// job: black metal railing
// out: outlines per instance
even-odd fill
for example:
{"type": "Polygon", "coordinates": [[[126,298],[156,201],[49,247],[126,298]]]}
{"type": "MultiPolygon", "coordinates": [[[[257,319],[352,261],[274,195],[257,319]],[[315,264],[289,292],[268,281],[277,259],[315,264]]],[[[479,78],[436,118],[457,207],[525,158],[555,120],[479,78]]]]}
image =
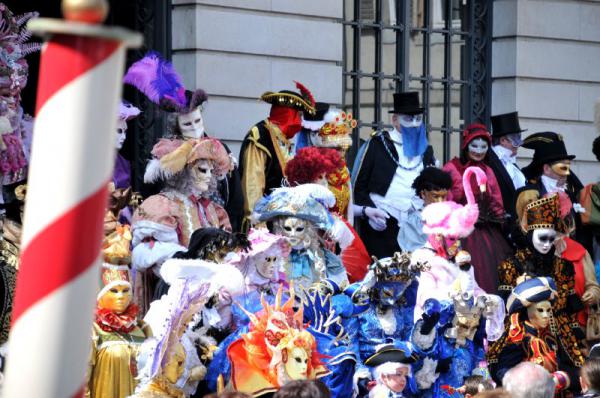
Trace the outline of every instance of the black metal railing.
{"type": "Polygon", "coordinates": [[[352,161],[359,146],[359,131],[368,128],[375,130],[392,127],[383,118],[383,108],[391,107],[390,95],[386,103],[383,99],[386,80],[395,92],[414,90],[421,91],[421,98],[425,111],[424,119],[429,133],[441,133],[441,152],[436,155],[445,162],[450,158],[452,151],[452,133],[459,132],[465,124],[477,121],[489,124],[491,88],[491,26],[492,0],[397,0],[385,3],[381,0],[346,0],[344,9],[353,11],[351,20],[344,15],[344,46],[351,45],[351,49],[345,48],[343,64],[344,85],[343,106],[352,111],[359,124],[354,132],[354,144],[349,155],[352,161]],[[440,73],[432,72],[432,53],[434,36],[443,36],[443,65],[440,73]],[[421,66],[411,69],[411,47],[422,45],[421,66]],[[386,31],[395,32],[395,48],[384,47],[383,37],[386,31]],[[385,71],[383,59],[393,55],[395,64],[393,73],[385,71]],[[362,59],[373,57],[373,70],[367,70],[362,59]],[[441,110],[441,118],[435,121],[431,114],[434,107],[441,110]],[[371,6],[374,11],[366,19],[360,14],[371,6]],[[373,80],[372,88],[365,89],[364,78],[373,80]],[[374,42],[372,51],[365,46],[366,40],[374,42]],[[441,102],[434,104],[432,100],[433,94],[441,98],[441,102]],[[364,110],[371,110],[371,121],[364,114],[364,110]],[[415,7],[419,7],[420,18],[415,18],[415,7]],[[459,74],[453,62],[459,60],[459,74]],[[347,95],[351,90],[352,95],[350,104],[347,95]],[[388,11],[384,13],[384,4],[388,4],[388,11]],[[363,98],[372,90],[372,97],[363,98]],[[352,32],[350,44],[348,30],[352,32]],[[438,18],[434,22],[434,13],[438,18]]]}

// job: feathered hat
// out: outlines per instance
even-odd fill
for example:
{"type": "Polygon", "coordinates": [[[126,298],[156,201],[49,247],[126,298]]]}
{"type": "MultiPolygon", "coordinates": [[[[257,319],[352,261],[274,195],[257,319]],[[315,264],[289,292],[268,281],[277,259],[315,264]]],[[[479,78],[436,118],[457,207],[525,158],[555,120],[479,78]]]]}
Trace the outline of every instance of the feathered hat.
{"type": "Polygon", "coordinates": [[[268,91],[262,94],[260,98],[261,100],[270,104],[292,108],[312,115],[316,113],[315,105],[316,103],[312,94],[301,82],[295,82],[296,86],[301,93],[298,93],[293,91],[285,90],[277,92],[268,91]]]}
{"type": "Polygon", "coordinates": [[[291,248],[288,242],[283,236],[272,234],[265,228],[259,228],[255,229],[251,229],[248,234],[248,240],[250,244],[248,249],[231,253],[226,260],[227,263],[235,266],[246,275],[247,269],[247,264],[249,260],[259,255],[268,256],[274,256],[278,258],[285,258],[289,255],[291,248]]]}
{"type": "Polygon", "coordinates": [[[255,207],[252,215],[252,219],[255,223],[268,221],[278,217],[296,217],[311,222],[319,228],[326,231],[331,231],[334,226],[334,220],[328,209],[335,205],[335,197],[327,188],[317,184],[305,184],[294,187],[285,187],[274,189],[271,194],[258,201],[255,207]]]}
{"type": "Polygon", "coordinates": [[[152,381],[155,377],[160,376],[163,369],[181,338],[193,316],[201,310],[207,299],[208,284],[191,285],[185,281],[172,285],[166,294],[154,301],[144,320],[152,327],[153,336],[145,341],[142,345],[138,357],[138,361],[140,385],[143,386],[152,381]]]}
{"type": "Polygon", "coordinates": [[[145,95],[149,100],[158,105],[164,111],[183,114],[191,112],[197,107],[203,104],[209,97],[203,89],[198,89],[194,91],[186,90],[183,85],[181,77],[170,62],[166,60],[157,52],[151,51],[140,60],[131,65],[127,71],[123,79],[124,83],[129,84],[135,87],[145,95]]]}
{"type": "Polygon", "coordinates": [[[147,184],[161,179],[165,180],[183,171],[186,166],[193,163],[198,160],[208,160],[212,161],[214,166],[213,173],[219,179],[223,179],[228,172],[234,169],[234,161],[221,142],[213,138],[206,137],[195,140],[188,140],[182,143],[181,140],[172,140],[164,139],[159,141],[153,148],[151,153],[153,157],[148,164],[144,176],[144,180],[147,184]]]}
{"type": "Polygon", "coordinates": [[[283,375],[285,362],[289,359],[289,351],[293,348],[301,348],[306,352],[308,361],[307,366],[306,379],[314,379],[330,373],[323,364],[314,336],[304,328],[302,307],[299,311],[294,311],[295,295],[292,287],[288,301],[282,304],[282,289],[280,288],[276,296],[274,305],[267,304],[266,300],[261,296],[263,310],[255,314],[247,313],[251,323],[249,332],[245,333],[228,347],[227,353],[232,365],[232,383],[235,390],[252,394],[254,396],[269,392],[276,391],[286,380],[283,375]]]}
{"type": "Polygon", "coordinates": [[[24,58],[28,55],[41,49],[41,43],[28,43],[32,33],[26,29],[25,24],[29,19],[38,17],[39,13],[35,12],[31,12],[15,16],[4,3],[0,3],[0,92],[10,94],[17,92],[24,88],[27,78],[28,70],[28,66],[24,58]]]}

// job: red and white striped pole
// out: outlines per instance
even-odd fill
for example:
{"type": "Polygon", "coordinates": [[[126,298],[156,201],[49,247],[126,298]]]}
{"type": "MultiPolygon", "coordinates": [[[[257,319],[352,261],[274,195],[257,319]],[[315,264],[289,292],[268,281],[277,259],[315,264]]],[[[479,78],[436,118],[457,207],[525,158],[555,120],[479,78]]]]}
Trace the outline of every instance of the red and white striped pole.
{"type": "Polygon", "coordinates": [[[16,289],[4,387],[4,398],[68,398],[81,396],[90,352],[90,336],[100,269],[100,249],[103,236],[103,219],[107,202],[107,186],[112,174],[117,113],[121,90],[126,48],[142,45],[141,35],[116,27],[109,28],[96,24],[105,18],[107,8],[105,0],[64,0],[63,9],[67,21],[40,18],[29,23],[29,29],[48,38],[42,50],[36,112],[20,263],[16,289]]]}

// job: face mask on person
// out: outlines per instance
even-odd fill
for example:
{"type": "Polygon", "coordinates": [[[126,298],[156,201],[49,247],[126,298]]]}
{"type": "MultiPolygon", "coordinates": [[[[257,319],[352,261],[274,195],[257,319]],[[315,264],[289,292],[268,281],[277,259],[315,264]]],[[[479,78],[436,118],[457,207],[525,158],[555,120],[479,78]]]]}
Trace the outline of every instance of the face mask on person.
{"type": "Polygon", "coordinates": [[[552,249],[557,236],[556,230],[552,229],[545,229],[537,229],[533,231],[532,238],[532,242],[535,250],[542,254],[546,254],[552,249]]]}
{"type": "Polygon", "coordinates": [[[468,155],[470,159],[476,162],[482,161],[485,157],[487,153],[489,145],[487,141],[481,138],[474,138],[468,145],[468,155]]]}
{"type": "Polygon", "coordinates": [[[527,309],[527,313],[529,321],[536,329],[541,330],[548,328],[552,314],[552,306],[550,301],[542,301],[542,302],[530,305],[527,309]]]}
{"type": "Polygon", "coordinates": [[[201,113],[201,106],[198,106],[191,112],[183,114],[179,114],[177,117],[177,121],[179,129],[182,135],[187,138],[197,139],[203,136],[205,131],[202,114],[201,113]]]}
{"type": "Polygon", "coordinates": [[[128,129],[126,121],[122,119],[118,119],[117,124],[117,130],[116,145],[115,145],[117,150],[120,150],[125,142],[127,129],[128,129]]]}
{"type": "Polygon", "coordinates": [[[132,299],[131,294],[131,286],[126,284],[114,286],[105,293],[98,301],[98,307],[111,311],[117,314],[121,314],[127,309],[130,304],[132,299]]]}

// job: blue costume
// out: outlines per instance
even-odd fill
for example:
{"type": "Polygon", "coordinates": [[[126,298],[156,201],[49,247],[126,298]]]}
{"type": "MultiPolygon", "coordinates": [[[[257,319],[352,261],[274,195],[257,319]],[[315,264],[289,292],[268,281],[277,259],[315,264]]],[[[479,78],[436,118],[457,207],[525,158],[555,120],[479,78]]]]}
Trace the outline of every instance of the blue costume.
{"type": "Polygon", "coordinates": [[[372,264],[368,273],[357,292],[368,298],[368,308],[358,316],[358,326],[355,336],[351,336],[352,340],[358,342],[354,347],[356,351],[358,360],[355,375],[358,381],[371,378],[370,368],[363,363],[377,352],[377,347],[383,344],[393,344],[400,341],[408,341],[413,327],[413,310],[415,305],[418,286],[417,275],[423,268],[423,264],[410,264],[410,255],[397,253],[392,257],[379,260],[372,264]]]}
{"type": "MultiPolygon", "coordinates": [[[[484,312],[490,316],[498,310],[503,314],[500,297],[488,295],[480,296],[475,300],[471,297],[466,298],[458,294],[453,301],[448,300],[440,301],[433,299],[429,299],[425,302],[423,317],[415,325],[411,338],[415,351],[420,358],[419,362],[415,367],[415,376],[420,391],[419,396],[424,397],[444,397],[459,396],[453,390],[462,386],[465,378],[472,375],[474,371],[485,358],[483,342],[487,332],[484,312]]],[[[496,335],[495,331],[491,334],[496,335]]]]}

